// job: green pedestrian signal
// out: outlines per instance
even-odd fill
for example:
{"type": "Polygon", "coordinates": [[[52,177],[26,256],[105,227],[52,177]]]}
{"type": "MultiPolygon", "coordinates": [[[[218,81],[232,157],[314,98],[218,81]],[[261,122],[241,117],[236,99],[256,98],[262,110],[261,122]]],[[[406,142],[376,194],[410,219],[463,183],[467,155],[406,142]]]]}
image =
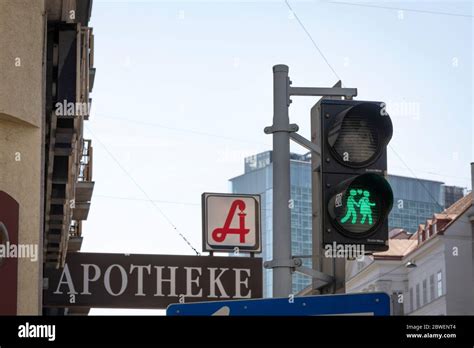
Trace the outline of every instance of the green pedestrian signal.
{"type": "Polygon", "coordinates": [[[329,216],[333,219],[334,225],[341,233],[354,238],[364,238],[378,228],[380,224],[385,222],[393,202],[393,195],[389,184],[382,176],[371,173],[355,176],[345,181],[339,182],[328,195],[330,198],[327,204],[328,212],[329,216]]]}
{"type": "Polygon", "coordinates": [[[347,206],[346,215],[341,219],[341,223],[346,223],[350,219],[351,224],[357,224],[358,215],[356,209],[359,208],[359,212],[362,216],[360,222],[362,225],[367,221],[368,225],[373,225],[372,211],[372,207],[376,205],[376,203],[370,202],[370,192],[367,190],[360,190],[351,189],[349,198],[347,199],[346,206],[347,206]],[[358,194],[363,196],[357,201],[356,200],[358,194]]]}
{"type": "Polygon", "coordinates": [[[355,208],[356,207],[360,207],[359,203],[355,201],[356,192],[357,191],[353,189],[351,190],[350,191],[350,195],[346,202],[347,210],[346,215],[341,219],[341,223],[346,223],[351,217],[351,224],[355,224],[357,220],[357,214],[355,208]]]}
{"type": "Polygon", "coordinates": [[[368,225],[372,225],[373,222],[372,217],[372,209],[371,207],[376,205],[376,204],[369,201],[370,194],[369,191],[363,191],[363,196],[359,202],[360,210],[361,216],[362,214],[361,224],[365,223],[366,218],[368,218],[368,225]]]}

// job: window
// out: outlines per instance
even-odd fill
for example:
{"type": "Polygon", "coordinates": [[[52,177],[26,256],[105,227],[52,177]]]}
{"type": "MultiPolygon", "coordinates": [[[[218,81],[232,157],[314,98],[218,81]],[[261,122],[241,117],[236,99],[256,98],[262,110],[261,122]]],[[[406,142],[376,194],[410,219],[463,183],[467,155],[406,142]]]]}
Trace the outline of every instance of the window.
{"type": "Polygon", "coordinates": [[[428,303],[427,288],[427,281],[428,280],[424,279],[422,285],[423,283],[422,287],[423,295],[423,305],[427,304],[428,303]]]}
{"type": "Polygon", "coordinates": [[[420,297],[420,284],[418,284],[420,283],[416,284],[416,308],[419,308],[421,306],[420,297]]]}
{"type": "Polygon", "coordinates": [[[443,291],[442,276],[442,271],[438,271],[437,276],[437,297],[439,297],[443,295],[443,291]]]}
{"type": "Polygon", "coordinates": [[[409,298],[410,302],[410,311],[414,311],[415,310],[414,305],[414,295],[413,288],[410,288],[409,292],[410,296],[409,294],[410,300],[409,298]]]}
{"type": "Polygon", "coordinates": [[[434,275],[433,273],[430,277],[430,299],[432,302],[435,298],[435,286],[434,275]]]}
{"type": "Polygon", "coordinates": [[[392,315],[403,315],[404,313],[403,303],[404,301],[404,296],[403,292],[399,291],[401,292],[393,292],[392,297],[391,295],[392,303],[392,315]]]}

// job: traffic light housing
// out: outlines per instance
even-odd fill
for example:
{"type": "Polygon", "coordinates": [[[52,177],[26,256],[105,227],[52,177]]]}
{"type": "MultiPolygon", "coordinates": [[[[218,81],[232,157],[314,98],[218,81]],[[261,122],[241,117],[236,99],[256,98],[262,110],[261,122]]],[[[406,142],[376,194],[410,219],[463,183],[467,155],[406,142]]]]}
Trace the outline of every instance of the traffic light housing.
{"type": "Polygon", "coordinates": [[[387,146],[392,136],[393,129],[390,118],[381,102],[323,99],[312,108],[312,119],[313,139],[321,148],[320,161],[313,161],[314,174],[319,176],[320,191],[315,198],[320,200],[321,205],[314,213],[321,212],[322,246],[338,244],[364,245],[367,252],[388,250],[388,215],[393,205],[393,194],[390,186],[385,177],[387,169],[387,146]]]}

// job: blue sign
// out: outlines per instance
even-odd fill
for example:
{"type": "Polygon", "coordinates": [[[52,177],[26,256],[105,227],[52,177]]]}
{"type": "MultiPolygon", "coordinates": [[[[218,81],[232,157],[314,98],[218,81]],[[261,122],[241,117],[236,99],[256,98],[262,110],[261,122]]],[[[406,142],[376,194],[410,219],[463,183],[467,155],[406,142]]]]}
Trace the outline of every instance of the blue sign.
{"type": "Polygon", "coordinates": [[[385,293],[363,293],[309,296],[298,297],[243,300],[222,301],[181,304],[173,304],[167,307],[167,316],[304,316],[327,315],[365,315],[386,316],[390,315],[390,297],[385,293]]]}

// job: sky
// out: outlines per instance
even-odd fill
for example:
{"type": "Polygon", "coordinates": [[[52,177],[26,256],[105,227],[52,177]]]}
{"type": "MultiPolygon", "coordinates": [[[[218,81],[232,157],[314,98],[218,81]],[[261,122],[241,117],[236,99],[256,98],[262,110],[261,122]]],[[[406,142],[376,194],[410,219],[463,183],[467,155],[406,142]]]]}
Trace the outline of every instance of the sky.
{"type": "MultiPolygon", "coordinates": [[[[91,138],[94,149],[93,167],[94,193],[88,220],[83,223],[83,252],[93,252],[194,255],[193,251],[176,232],[182,233],[197,250],[201,252],[201,193],[206,192],[230,192],[229,179],[243,173],[245,156],[271,149],[271,136],[264,134],[263,128],[272,124],[272,65],[286,64],[294,87],[330,87],[341,79],[344,86],[358,88],[358,100],[385,101],[395,129],[388,152],[388,173],[435,180],[470,189],[470,165],[474,154],[473,133],[473,2],[391,1],[366,2],[342,1],[123,1],[95,0],[90,24],[94,28],[96,73],[90,121],[86,122],[85,138],[91,138]]],[[[290,122],[299,124],[301,135],[310,138],[310,109],[318,100],[313,97],[294,97],[290,109],[290,122]]],[[[163,311],[93,309],[90,314],[162,314],[163,311]]],[[[307,151],[293,143],[291,150],[302,154],[307,151]]]]}

